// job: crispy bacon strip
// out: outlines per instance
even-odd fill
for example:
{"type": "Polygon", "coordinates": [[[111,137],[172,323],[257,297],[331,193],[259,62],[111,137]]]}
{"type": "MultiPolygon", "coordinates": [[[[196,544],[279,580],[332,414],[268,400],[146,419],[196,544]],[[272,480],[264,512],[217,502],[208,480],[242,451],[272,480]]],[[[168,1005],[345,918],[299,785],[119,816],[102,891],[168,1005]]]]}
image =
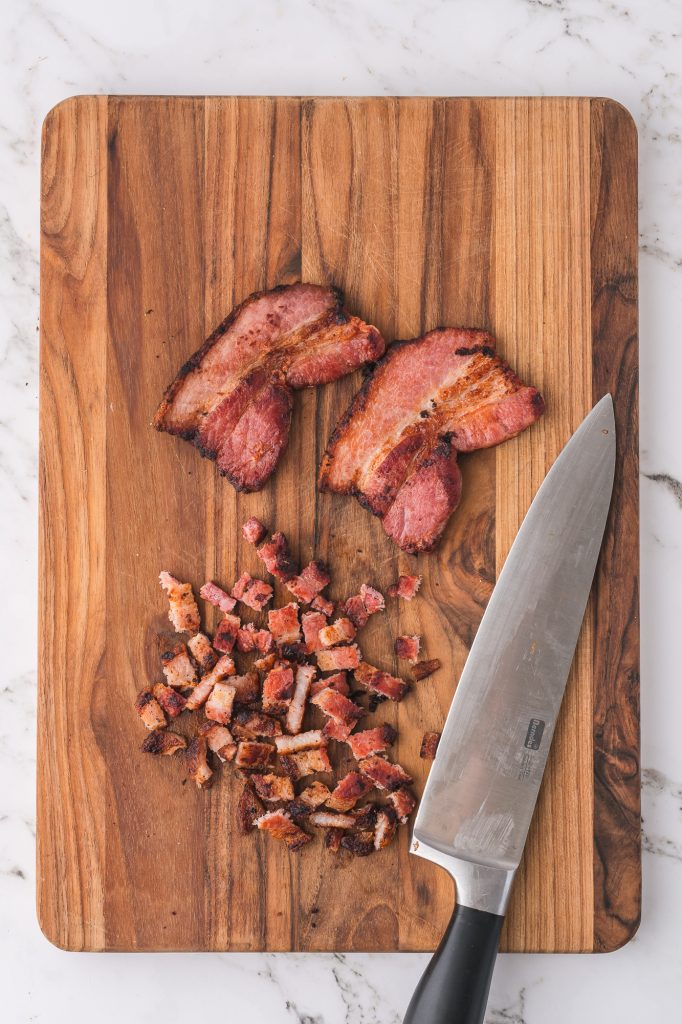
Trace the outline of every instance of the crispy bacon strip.
{"type": "Polygon", "coordinates": [[[397,637],[394,643],[395,652],[398,658],[414,663],[418,660],[421,643],[421,637],[418,635],[402,635],[397,637]]]}
{"type": "Polygon", "coordinates": [[[398,824],[396,812],[392,807],[387,806],[381,808],[377,814],[374,837],[374,847],[377,851],[385,848],[391,843],[396,833],[398,824]]]}
{"type": "Polygon", "coordinates": [[[254,822],[258,829],[266,832],[276,839],[283,841],[291,851],[296,851],[312,840],[312,836],[299,827],[291,818],[287,812],[280,810],[274,810],[263,815],[254,822]]]}
{"type": "Polygon", "coordinates": [[[373,789],[373,783],[368,779],[358,772],[349,772],[338,782],[327,802],[327,806],[332,809],[343,812],[351,810],[359,800],[373,789]]]}
{"type": "Polygon", "coordinates": [[[239,630],[241,626],[241,622],[238,616],[226,613],[218,625],[213,641],[213,646],[219,651],[229,654],[234,648],[239,630]]]}
{"type": "Polygon", "coordinates": [[[285,725],[288,732],[292,734],[300,733],[308,697],[313,679],[316,673],[315,667],[308,665],[299,665],[296,671],[293,695],[286,712],[285,725]]]}
{"type": "Polygon", "coordinates": [[[271,773],[259,775],[253,775],[251,780],[257,795],[259,799],[267,803],[293,801],[295,796],[293,784],[290,778],[271,773]]]}
{"type": "Polygon", "coordinates": [[[206,634],[199,632],[190,638],[187,645],[194,659],[198,665],[201,674],[208,672],[214,667],[218,659],[218,655],[212,647],[210,639],[206,634]]]}
{"type": "Polygon", "coordinates": [[[186,706],[186,700],[181,694],[171,687],[162,683],[156,683],[153,688],[153,695],[169,717],[174,718],[180,715],[186,706]]]}
{"type": "Polygon", "coordinates": [[[420,758],[427,760],[432,760],[435,758],[441,734],[438,732],[430,731],[424,733],[421,744],[420,751],[420,758]]]}
{"type": "Polygon", "coordinates": [[[281,608],[269,610],[268,615],[268,623],[269,629],[276,643],[298,643],[301,639],[301,631],[298,616],[298,604],[291,603],[281,608]]]}
{"type": "Polygon", "coordinates": [[[186,644],[177,637],[161,633],[158,637],[159,652],[163,671],[168,685],[183,688],[194,686],[198,680],[195,668],[189,656],[186,644]]]}
{"type": "Polygon", "coordinates": [[[251,491],[260,489],[271,474],[287,442],[294,390],[330,382],[381,356],[386,345],[377,329],[344,312],[342,294],[335,288],[309,284],[295,284],[253,294],[233,310],[182,368],[167,390],[154,418],[155,428],[184,438],[196,445],[202,455],[215,460],[219,471],[239,490],[251,491]]]}
{"type": "Polygon", "coordinates": [[[143,723],[148,730],[153,731],[166,728],[166,719],[163,711],[158,701],[150,690],[140,691],[135,702],[135,708],[143,723]]]}
{"type": "Polygon", "coordinates": [[[206,736],[196,736],[191,740],[186,753],[186,761],[189,777],[193,779],[198,788],[207,788],[213,783],[213,771],[208,763],[208,748],[206,736]]]}
{"type": "Polygon", "coordinates": [[[412,778],[400,765],[390,762],[379,756],[373,755],[358,762],[360,771],[380,789],[392,792],[412,782],[412,778]]]}
{"type": "Polygon", "coordinates": [[[231,591],[231,596],[256,611],[261,611],[272,598],[273,594],[273,589],[271,585],[261,580],[255,579],[247,572],[243,572],[231,591]]]}
{"type": "Polygon", "coordinates": [[[236,766],[242,768],[264,768],[268,767],[274,754],[274,748],[270,744],[253,741],[242,741],[238,743],[235,761],[236,766]]]}
{"type": "Polygon", "coordinates": [[[321,671],[326,671],[335,672],[340,670],[353,669],[357,668],[360,663],[360,653],[356,644],[351,644],[348,646],[341,646],[330,649],[317,651],[316,656],[318,667],[321,671]]]}
{"type": "Polygon", "coordinates": [[[205,705],[204,712],[207,719],[218,723],[222,725],[226,725],[230,721],[236,693],[235,686],[225,683],[219,682],[214,687],[205,705]]]}
{"type": "Polygon", "coordinates": [[[203,678],[199,684],[193,689],[186,701],[185,707],[187,711],[193,711],[197,709],[206,702],[212,691],[215,684],[209,676],[203,678]]]}
{"type": "MultiPolygon", "coordinates": [[[[187,699],[186,710],[193,711],[206,702],[214,686],[225,679],[234,675],[235,669],[233,660],[228,655],[224,655],[218,659],[212,670],[204,675],[187,699]]],[[[233,677],[231,681],[231,685],[235,685],[238,677],[233,677]]]]}
{"type": "Polygon", "coordinates": [[[322,730],[315,729],[293,735],[280,735],[275,737],[275,743],[278,753],[283,754],[295,753],[304,750],[326,746],[326,742],[322,730]]]}
{"type": "Polygon", "coordinates": [[[320,644],[323,648],[327,648],[335,646],[339,644],[346,643],[354,638],[356,634],[356,629],[350,618],[342,617],[337,619],[334,623],[321,629],[319,635],[319,640],[320,644]]]}
{"type": "Polygon", "coordinates": [[[441,662],[438,658],[425,661],[419,662],[413,666],[412,671],[413,678],[418,681],[428,677],[441,668],[441,662]]]}
{"type": "Polygon", "coordinates": [[[366,663],[362,662],[354,672],[354,677],[360,685],[375,693],[397,702],[403,699],[409,688],[409,684],[403,680],[366,663]]]}
{"type": "Polygon", "coordinates": [[[269,716],[260,711],[243,708],[237,708],[233,713],[231,726],[234,734],[239,739],[273,739],[282,734],[282,727],[280,722],[275,718],[269,716]]]}
{"type": "Polygon", "coordinates": [[[413,552],[433,549],[460,497],[461,479],[456,462],[457,453],[492,446],[514,436],[537,420],[544,410],[543,400],[534,388],[524,386],[507,365],[493,352],[494,339],[486,332],[443,327],[411,341],[394,343],[355,397],[330,439],[320,472],[319,489],[354,495],[374,514],[381,517],[385,530],[402,549],[413,552]]]}
{"type": "Polygon", "coordinates": [[[236,604],[236,600],[219,587],[216,583],[209,581],[204,584],[200,590],[200,595],[204,600],[213,605],[226,614],[232,612],[236,604]]]}
{"type": "Polygon", "coordinates": [[[317,827],[330,828],[351,829],[355,827],[356,821],[352,816],[343,814],[324,811],[314,811],[309,815],[308,819],[311,824],[317,827]]]}
{"type": "Polygon", "coordinates": [[[182,736],[164,729],[160,729],[152,732],[141,745],[141,751],[146,753],[169,756],[180,750],[186,749],[187,745],[186,739],[182,736]]]}
{"type": "Polygon", "coordinates": [[[331,772],[332,768],[325,746],[315,749],[304,750],[297,753],[281,755],[280,764],[282,768],[290,778],[294,781],[317,772],[331,772]]]}
{"type": "Polygon", "coordinates": [[[401,575],[396,583],[392,584],[388,587],[388,594],[392,597],[400,597],[408,601],[413,599],[421,586],[422,580],[422,575],[401,575]]]}
{"type": "Polygon", "coordinates": [[[247,542],[257,546],[265,537],[267,532],[265,527],[256,517],[252,516],[242,525],[242,533],[247,542]]]}
{"type": "Polygon", "coordinates": [[[200,617],[198,607],[190,584],[181,582],[167,571],[162,571],[159,576],[159,580],[168,597],[169,603],[169,618],[174,628],[178,632],[197,633],[200,629],[200,617]]]}
{"type": "Polygon", "coordinates": [[[250,780],[244,786],[237,805],[237,826],[240,834],[245,835],[252,831],[256,827],[256,822],[264,813],[264,807],[256,795],[250,780]]]}
{"type": "Polygon", "coordinates": [[[346,741],[351,749],[354,757],[358,760],[365,758],[373,754],[381,753],[394,743],[397,735],[396,730],[388,723],[374,728],[361,731],[349,737],[346,741]]]}

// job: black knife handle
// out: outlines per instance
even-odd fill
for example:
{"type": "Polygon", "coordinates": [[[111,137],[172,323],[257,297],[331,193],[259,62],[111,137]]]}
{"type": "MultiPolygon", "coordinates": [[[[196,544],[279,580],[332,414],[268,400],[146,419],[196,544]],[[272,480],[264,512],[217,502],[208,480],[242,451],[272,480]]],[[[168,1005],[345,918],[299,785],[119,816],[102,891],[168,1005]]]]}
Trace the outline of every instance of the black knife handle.
{"type": "Polygon", "coordinates": [[[503,920],[502,916],[458,905],[439,946],[428,965],[411,1000],[403,1024],[483,1024],[503,920]]]}

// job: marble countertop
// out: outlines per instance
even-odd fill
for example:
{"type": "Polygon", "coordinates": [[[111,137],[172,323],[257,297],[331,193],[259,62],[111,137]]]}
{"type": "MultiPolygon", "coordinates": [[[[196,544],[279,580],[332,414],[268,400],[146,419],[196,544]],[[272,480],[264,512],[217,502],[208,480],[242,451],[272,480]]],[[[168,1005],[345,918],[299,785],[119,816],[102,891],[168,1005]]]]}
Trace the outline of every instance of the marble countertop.
{"type": "Polygon", "coordinates": [[[677,371],[682,371],[679,331],[682,312],[682,12],[677,0],[418,0],[400,3],[395,0],[264,0],[253,2],[119,0],[107,6],[78,0],[4,0],[0,36],[0,546],[7,607],[0,624],[4,668],[0,682],[0,966],[1,1018],[8,1024],[76,1024],[96,1017],[98,1024],[191,1018],[266,1021],[270,1024],[398,1024],[427,958],[420,955],[69,955],[50,946],[38,929],[34,909],[35,619],[36,597],[38,345],[38,185],[41,121],[53,104],[74,93],[416,94],[487,95],[543,94],[608,95],[628,106],[638,124],[640,144],[642,673],[644,881],[642,926],[631,944],[606,956],[500,956],[486,1020],[488,1024],[663,1023],[679,1020],[682,985],[682,744],[679,738],[682,707],[678,654],[682,569],[682,416],[677,371]]]}

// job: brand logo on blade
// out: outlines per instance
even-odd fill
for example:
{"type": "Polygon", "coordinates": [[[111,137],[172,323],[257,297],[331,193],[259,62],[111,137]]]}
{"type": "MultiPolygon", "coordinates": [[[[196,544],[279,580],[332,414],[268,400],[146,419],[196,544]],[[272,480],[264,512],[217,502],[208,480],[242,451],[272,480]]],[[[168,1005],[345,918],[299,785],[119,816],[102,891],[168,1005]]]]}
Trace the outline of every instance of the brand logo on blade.
{"type": "Polygon", "coordinates": [[[545,726],[545,722],[539,719],[534,718],[530,720],[524,744],[525,747],[532,750],[538,750],[540,746],[545,726]]]}

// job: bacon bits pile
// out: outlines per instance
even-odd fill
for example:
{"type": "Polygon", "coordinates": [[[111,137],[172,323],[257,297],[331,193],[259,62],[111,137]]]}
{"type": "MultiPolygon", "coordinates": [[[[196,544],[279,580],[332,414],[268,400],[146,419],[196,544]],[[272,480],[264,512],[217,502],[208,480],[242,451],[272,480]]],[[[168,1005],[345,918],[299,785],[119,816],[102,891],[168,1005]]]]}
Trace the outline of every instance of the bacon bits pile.
{"type": "MultiPolygon", "coordinates": [[[[183,751],[189,775],[200,789],[211,787],[219,763],[231,763],[239,772],[243,786],[237,809],[239,831],[244,835],[257,828],[297,851],[321,831],[328,849],[364,856],[386,847],[417,806],[410,775],[389,757],[397,734],[390,724],[369,725],[365,718],[386,700],[401,701],[409,691],[410,683],[364,661],[357,637],[371,616],[386,609],[383,594],[367,584],[338,607],[322,593],[331,581],[325,565],[315,560],[299,571],[283,534],[277,532],[265,541],[266,529],[253,517],[243,527],[243,537],[254,545],[266,571],[287,589],[293,599],[280,608],[267,607],[273,600],[273,586],[244,572],[228,592],[211,580],[200,589],[202,599],[223,613],[212,639],[201,627],[201,616],[192,588],[164,570],[159,581],[169,600],[169,617],[175,632],[158,637],[163,679],[139,694],[134,705],[149,734],[141,750],[160,756],[183,751]],[[197,711],[202,715],[191,739],[168,728],[180,714],[197,711]],[[261,625],[240,621],[239,604],[259,613],[266,620],[261,625]],[[337,773],[328,754],[333,743],[341,747],[336,758],[347,766],[337,773]],[[252,655],[251,664],[237,666],[236,655],[252,655]]],[[[397,637],[396,654],[411,663],[414,680],[434,672],[439,662],[419,662],[420,636],[397,637]]],[[[411,601],[419,588],[421,577],[401,576],[388,593],[411,601]]],[[[438,734],[426,733],[421,757],[434,757],[438,734]]]]}

